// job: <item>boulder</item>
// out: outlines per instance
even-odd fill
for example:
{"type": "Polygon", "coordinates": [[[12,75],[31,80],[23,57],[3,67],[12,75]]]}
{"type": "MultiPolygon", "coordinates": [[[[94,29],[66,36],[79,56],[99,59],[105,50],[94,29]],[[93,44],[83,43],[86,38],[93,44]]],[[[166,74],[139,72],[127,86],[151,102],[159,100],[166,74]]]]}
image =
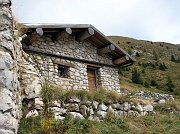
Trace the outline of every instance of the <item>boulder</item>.
{"type": "Polygon", "coordinates": [[[142,112],[143,111],[143,107],[139,104],[137,104],[136,109],[140,112],[142,112]]]}
{"type": "Polygon", "coordinates": [[[107,112],[114,113],[114,110],[111,105],[110,105],[107,110],[107,112]]]}
{"type": "MultiPolygon", "coordinates": [[[[18,125],[18,120],[14,118],[9,114],[1,114],[0,112],[0,128],[1,131],[0,132],[4,130],[1,130],[2,129],[4,128],[5,129],[8,131],[9,130],[15,131],[17,129],[18,125]]],[[[0,133],[1,134],[7,134],[5,133],[0,133]]]]}
{"type": "Polygon", "coordinates": [[[13,102],[11,96],[10,97],[11,92],[8,90],[4,88],[2,88],[0,92],[0,97],[1,95],[0,99],[0,103],[1,101],[0,106],[0,111],[4,112],[2,113],[9,111],[11,111],[12,107],[13,109],[12,104],[13,102]]]}
{"type": "Polygon", "coordinates": [[[31,110],[31,112],[30,110],[26,116],[26,118],[31,117],[35,117],[39,115],[39,114],[37,110],[31,110]]]}
{"type": "Polygon", "coordinates": [[[93,101],[92,104],[93,109],[97,110],[96,109],[98,108],[99,102],[95,101],[93,101]]]}
{"type": "Polygon", "coordinates": [[[71,97],[67,99],[67,102],[74,103],[80,103],[80,99],[79,98],[75,96],[71,96],[71,97]]]}
{"type": "Polygon", "coordinates": [[[165,99],[162,99],[157,102],[160,104],[164,104],[166,102],[165,99]]]}
{"type": "Polygon", "coordinates": [[[88,109],[86,105],[81,105],[80,108],[80,112],[84,115],[82,116],[87,116],[87,109],[88,109]]]}
{"type": "Polygon", "coordinates": [[[105,111],[109,108],[104,104],[103,103],[98,106],[98,110],[105,111]]]}
{"type": "Polygon", "coordinates": [[[79,106],[78,104],[74,103],[70,103],[67,108],[69,110],[67,111],[75,112],[73,111],[78,112],[80,111],[79,106]]]}
{"type": "Polygon", "coordinates": [[[61,102],[59,101],[53,101],[52,104],[53,106],[58,107],[60,108],[61,106],[61,102]]]}
{"type": "Polygon", "coordinates": [[[91,106],[92,102],[87,100],[85,101],[81,101],[81,105],[91,106]]]}
{"type": "Polygon", "coordinates": [[[97,115],[100,119],[104,119],[106,116],[107,112],[99,110],[98,112],[97,110],[97,115]]]}
{"type": "Polygon", "coordinates": [[[129,111],[130,109],[130,104],[127,103],[129,102],[125,102],[124,101],[123,106],[124,111],[129,111]]]}
{"type": "Polygon", "coordinates": [[[68,114],[74,118],[75,119],[85,119],[82,114],[81,114],[77,112],[69,112],[68,114]]]}
{"type": "Polygon", "coordinates": [[[89,116],[88,120],[100,122],[100,121],[99,117],[95,116],[91,116],[93,115],[89,116]]]}
{"type": "Polygon", "coordinates": [[[14,134],[14,132],[12,130],[0,129],[0,134],[14,134]]]}
{"type": "Polygon", "coordinates": [[[146,113],[147,112],[152,112],[153,110],[153,106],[150,104],[146,105],[143,107],[143,109],[146,113]]]}
{"type": "Polygon", "coordinates": [[[123,117],[124,116],[124,112],[122,111],[114,111],[114,116],[119,117],[123,117]]]}
{"type": "Polygon", "coordinates": [[[62,120],[66,118],[60,115],[56,114],[55,113],[54,118],[57,120],[62,120]]]}
{"type": "Polygon", "coordinates": [[[58,112],[63,108],[55,107],[52,107],[48,108],[52,113],[58,112]]]}
{"type": "Polygon", "coordinates": [[[64,115],[67,115],[67,109],[61,108],[59,108],[55,107],[58,109],[52,109],[52,113],[54,113],[54,115],[62,115],[60,116],[64,115]]]}
{"type": "Polygon", "coordinates": [[[133,111],[131,110],[127,112],[128,116],[130,117],[134,117],[139,116],[139,113],[137,111],[133,111]]]}
{"type": "Polygon", "coordinates": [[[119,110],[123,110],[123,106],[118,103],[113,104],[112,105],[111,104],[112,108],[119,110]]]}
{"type": "Polygon", "coordinates": [[[94,113],[93,108],[90,108],[88,114],[91,115],[89,116],[94,115],[94,113]]]}
{"type": "Polygon", "coordinates": [[[1,62],[0,66],[0,70],[4,70],[6,67],[6,65],[4,59],[0,58],[0,64],[1,62]]]}
{"type": "Polygon", "coordinates": [[[141,112],[140,115],[143,116],[147,115],[149,113],[145,111],[143,112],[141,112]]]}
{"type": "Polygon", "coordinates": [[[42,99],[39,98],[35,98],[35,108],[39,110],[43,109],[43,104],[44,106],[42,99]]]}

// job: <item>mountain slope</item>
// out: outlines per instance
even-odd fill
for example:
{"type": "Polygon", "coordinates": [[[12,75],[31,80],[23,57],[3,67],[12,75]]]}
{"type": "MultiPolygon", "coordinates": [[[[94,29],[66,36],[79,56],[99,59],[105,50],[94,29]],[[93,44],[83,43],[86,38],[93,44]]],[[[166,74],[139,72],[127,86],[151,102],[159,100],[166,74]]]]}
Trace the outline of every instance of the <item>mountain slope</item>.
{"type": "Polygon", "coordinates": [[[180,93],[180,62],[179,64],[180,56],[180,50],[179,46],[173,44],[162,42],[154,42],[150,41],[138,40],[132,38],[117,36],[109,36],[109,38],[115,42],[121,47],[127,51],[130,54],[135,57],[137,61],[136,60],[135,64],[127,69],[121,69],[121,73],[124,77],[121,76],[120,78],[125,81],[131,81],[132,73],[132,69],[136,68],[140,74],[143,81],[142,85],[149,88],[158,89],[158,91],[169,91],[168,88],[168,76],[170,80],[172,80],[173,85],[171,85],[173,89],[173,93],[179,95],[180,93]],[[156,83],[156,85],[153,85],[152,83],[153,79],[156,83]],[[173,59],[171,58],[174,58],[174,62],[172,61],[173,59]]]}

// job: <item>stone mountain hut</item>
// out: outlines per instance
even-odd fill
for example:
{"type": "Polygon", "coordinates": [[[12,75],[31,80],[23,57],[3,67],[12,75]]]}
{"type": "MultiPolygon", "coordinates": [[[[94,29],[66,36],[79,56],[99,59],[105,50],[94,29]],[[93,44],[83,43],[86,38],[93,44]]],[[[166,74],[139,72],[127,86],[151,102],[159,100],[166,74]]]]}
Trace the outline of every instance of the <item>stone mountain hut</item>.
{"type": "Polygon", "coordinates": [[[135,60],[125,51],[109,39],[103,34],[93,26],[88,24],[67,24],[63,25],[55,24],[23,24],[24,31],[24,35],[22,37],[22,42],[24,51],[28,53],[32,61],[31,61],[36,68],[40,77],[45,78],[58,85],[65,89],[86,89],[95,90],[102,87],[111,90],[119,90],[120,88],[119,80],[118,75],[118,71],[119,67],[131,65],[135,60]]]}

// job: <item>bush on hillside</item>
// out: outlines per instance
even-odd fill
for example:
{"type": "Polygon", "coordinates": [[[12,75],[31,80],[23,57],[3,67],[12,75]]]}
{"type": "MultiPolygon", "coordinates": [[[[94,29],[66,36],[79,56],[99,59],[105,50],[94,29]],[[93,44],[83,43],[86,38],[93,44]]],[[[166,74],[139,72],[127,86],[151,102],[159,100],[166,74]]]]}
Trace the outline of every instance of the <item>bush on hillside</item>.
{"type": "Polygon", "coordinates": [[[171,61],[174,62],[176,61],[175,56],[176,55],[171,55],[171,61]]]}
{"type": "Polygon", "coordinates": [[[150,88],[150,85],[146,80],[144,83],[144,86],[148,88],[149,86],[150,88]]]}
{"type": "Polygon", "coordinates": [[[178,51],[180,51],[180,47],[178,47],[178,51]]]}
{"type": "Polygon", "coordinates": [[[159,64],[159,69],[163,71],[164,71],[168,68],[167,67],[164,62],[159,64]]]}
{"type": "Polygon", "coordinates": [[[175,86],[170,76],[169,78],[168,76],[166,86],[167,86],[167,90],[171,92],[175,91],[174,90],[175,86]]]}
{"type": "Polygon", "coordinates": [[[156,80],[154,79],[152,79],[150,85],[156,87],[158,86],[158,84],[156,80]]]}
{"type": "Polygon", "coordinates": [[[137,69],[134,69],[132,72],[132,82],[133,82],[137,84],[143,84],[143,80],[141,76],[140,71],[139,73],[137,69]]]}

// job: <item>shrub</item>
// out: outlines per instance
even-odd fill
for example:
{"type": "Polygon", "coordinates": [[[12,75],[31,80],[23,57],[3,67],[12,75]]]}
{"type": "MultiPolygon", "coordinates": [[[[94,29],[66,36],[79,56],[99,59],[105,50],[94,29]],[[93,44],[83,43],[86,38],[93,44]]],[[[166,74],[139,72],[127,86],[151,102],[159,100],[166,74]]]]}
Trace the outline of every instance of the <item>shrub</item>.
{"type": "Polygon", "coordinates": [[[150,88],[150,85],[146,80],[144,83],[144,86],[148,88],[149,86],[150,88]]]}
{"type": "Polygon", "coordinates": [[[178,51],[180,51],[180,47],[178,47],[178,51]]]}
{"type": "Polygon", "coordinates": [[[174,90],[175,85],[174,85],[172,80],[169,76],[167,79],[166,87],[167,85],[167,90],[171,92],[175,91],[174,90]]]}
{"type": "Polygon", "coordinates": [[[164,62],[159,64],[159,69],[163,71],[165,71],[167,68],[164,62]]]}
{"type": "Polygon", "coordinates": [[[22,118],[20,121],[19,127],[18,130],[18,134],[27,134],[36,133],[34,132],[40,133],[42,129],[41,129],[40,125],[41,127],[40,117],[31,117],[29,118],[25,119],[27,118],[22,118]]]}
{"type": "Polygon", "coordinates": [[[176,55],[171,55],[171,61],[175,62],[176,61],[175,56],[176,55]]]}
{"type": "Polygon", "coordinates": [[[151,85],[152,86],[156,86],[154,87],[158,86],[158,84],[156,80],[154,79],[152,79],[151,82],[150,86],[151,85]]]}
{"type": "Polygon", "coordinates": [[[143,84],[143,82],[140,72],[139,73],[137,69],[134,69],[132,72],[132,82],[133,82],[137,84],[143,84]]]}

